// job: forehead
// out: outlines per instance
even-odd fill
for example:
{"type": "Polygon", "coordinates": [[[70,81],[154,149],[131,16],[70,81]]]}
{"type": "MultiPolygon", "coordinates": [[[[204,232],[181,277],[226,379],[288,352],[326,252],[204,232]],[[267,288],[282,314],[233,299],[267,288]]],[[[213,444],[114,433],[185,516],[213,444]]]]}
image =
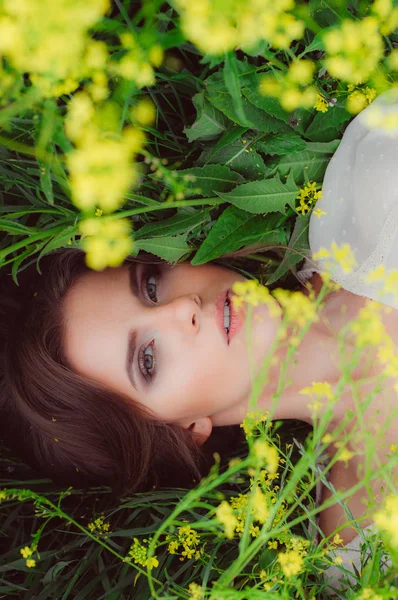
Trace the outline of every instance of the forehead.
{"type": "Polygon", "coordinates": [[[109,298],[128,294],[129,287],[128,282],[128,267],[121,267],[119,268],[108,268],[101,272],[96,272],[91,270],[79,276],[66,296],[64,300],[64,306],[66,310],[67,316],[85,311],[101,310],[108,305],[108,309],[113,303],[109,304],[109,298]]]}

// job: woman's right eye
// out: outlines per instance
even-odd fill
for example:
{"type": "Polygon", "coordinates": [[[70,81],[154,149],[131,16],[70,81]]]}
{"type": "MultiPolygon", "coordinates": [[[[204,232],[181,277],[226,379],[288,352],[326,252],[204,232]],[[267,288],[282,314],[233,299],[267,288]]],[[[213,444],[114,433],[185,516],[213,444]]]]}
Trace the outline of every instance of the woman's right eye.
{"type": "Polygon", "coordinates": [[[157,303],[158,301],[156,292],[157,286],[155,282],[159,280],[160,276],[160,268],[155,265],[152,265],[145,268],[142,275],[142,288],[144,297],[148,300],[153,303],[157,303]]]}

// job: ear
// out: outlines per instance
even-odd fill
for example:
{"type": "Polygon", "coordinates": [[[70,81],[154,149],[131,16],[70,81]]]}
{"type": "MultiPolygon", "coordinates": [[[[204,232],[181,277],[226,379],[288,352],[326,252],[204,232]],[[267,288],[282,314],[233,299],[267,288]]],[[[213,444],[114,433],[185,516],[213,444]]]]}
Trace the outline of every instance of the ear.
{"type": "Polygon", "coordinates": [[[189,424],[182,426],[193,432],[194,436],[197,440],[198,444],[201,445],[206,442],[212,431],[212,422],[210,417],[202,417],[189,424]]]}

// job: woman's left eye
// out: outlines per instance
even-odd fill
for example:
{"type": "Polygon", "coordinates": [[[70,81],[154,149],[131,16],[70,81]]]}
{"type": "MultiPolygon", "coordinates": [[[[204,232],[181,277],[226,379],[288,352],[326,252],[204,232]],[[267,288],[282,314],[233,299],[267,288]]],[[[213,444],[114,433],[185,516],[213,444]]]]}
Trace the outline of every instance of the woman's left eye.
{"type": "Polygon", "coordinates": [[[143,294],[145,298],[153,303],[158,303],[157,294],[157,283],[154,281],[158,281],[160,277],[160,268],[155,265],[150,266],[145,268],[142,275],[142,286],[143,294]]]}

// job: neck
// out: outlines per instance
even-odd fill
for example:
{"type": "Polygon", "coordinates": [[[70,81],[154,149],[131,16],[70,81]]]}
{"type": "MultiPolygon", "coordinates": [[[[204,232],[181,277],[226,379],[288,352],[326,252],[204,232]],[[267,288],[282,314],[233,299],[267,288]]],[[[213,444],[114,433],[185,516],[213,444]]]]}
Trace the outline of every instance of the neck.
{"type": "MultiPolygon", "coordinates": [[[[318,311],[319,321],[312,324],[290,360],[282,378],[285,384],[281,384],[282,391],[277,401],[273,399],[278,391],[283,362],[286,360],[289,348],[288,343],[293,333],[293,327],[288,326],[286,338],[279,345],[274,354],[276,360],[269,367],[267,378],[268,382],[263,386],[255,407],[250,408],[248,397],[242,403],[211,417],[214,426],[240,424],[248,412],[269,410],[271,420],[284,419],[294,419],[313,424],[313,410],[308,405],[315,401],[315,396],[303,395],[298,392],[304,388],[312,386],[313,382],[328,382],[333,388],[342,375],[340,365],[341,361],[337,336],[342,327],[353,319],[359,307],[355,305],[357,296],[341,289],[329,294],[323,301],[323,307],[318,311]]],[[[333,423],[343,419],[347,409],[342,402],[337,402],[334,408],[333,423]]],[[[318,399],[326,406],[327,397],[318,399]]],[[[357,379],[359,374],[354,371],[352,377],[357,379]]]]}

